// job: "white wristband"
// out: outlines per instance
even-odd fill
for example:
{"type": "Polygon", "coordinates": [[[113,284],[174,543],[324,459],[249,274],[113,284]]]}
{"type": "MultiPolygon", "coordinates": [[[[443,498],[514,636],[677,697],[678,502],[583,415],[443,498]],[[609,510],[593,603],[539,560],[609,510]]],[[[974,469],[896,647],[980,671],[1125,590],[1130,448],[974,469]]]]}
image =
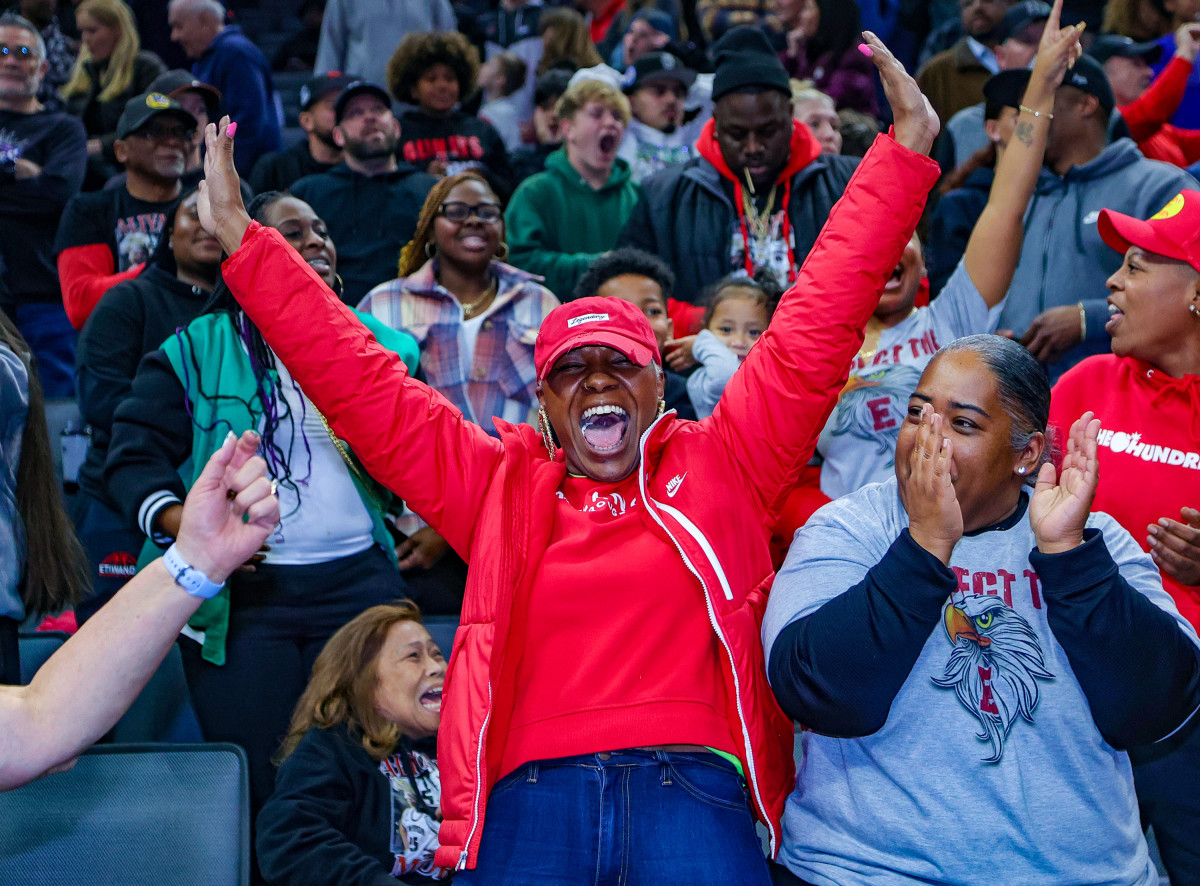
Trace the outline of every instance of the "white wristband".
{"type": "Polygon", "coordinates": [[[172,544],[165,552],[162,559],[164,564],[178,586],[190,595],[206,599],[211,599],[219,593],[224,585],[213,581],[206,575],[186,562],[178,552],[176,544],[172,544]]]}

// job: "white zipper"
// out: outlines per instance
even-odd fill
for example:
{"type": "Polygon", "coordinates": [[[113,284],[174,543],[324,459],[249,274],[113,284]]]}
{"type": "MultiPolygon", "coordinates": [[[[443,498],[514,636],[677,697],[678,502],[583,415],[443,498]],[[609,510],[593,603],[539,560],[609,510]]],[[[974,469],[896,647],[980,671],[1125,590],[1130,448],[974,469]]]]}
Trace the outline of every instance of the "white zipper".
{"type": "Polygon", "coordinates": [[[733,601],[733,594],[722,567],[721,567],[714,551],[699,528],[682,513],[678,510],[655,499],[654,504],[674,517],[700,546],[716,572],[726,600],[733,601]]]}
{"type": "Polygon", "coordinates": [[[475,766],[475,773],[476,781],[471,828],[468,834],[455,869],[464,870],[467,862],[469,847],[478,826],[479,818],[479,807],[483,781],[481,770],[481,761],[484,738],[492,711],[492,686],[489,678],[487,683],[488,693],[488,712],[481,727],[478,739],[475,766]]]}
{"type": "Polygon", "coordinates": [[[640,488],[649,513],[669,537],[686,566],[700,582],[705,598],[710,625],[724,648],[734,681],[735,699],[751,783],[759,808],[763,810],[765,823],[768,829],[772,858],[776,852],[776,836],[774,824],[770,820],[763,802],[755,768],[753,751],[742,704],[739,677],[730,648],[717,622],[709,590],[704,578],[692,563],[675,537],[651,505],[662,507],[678,519],[701,546],[720,579],[727,598],[733,600],[723,571],[716,560],[715,553],[698,528],[673,508],[667,508],[649,497],[646,487],[646,463],[645,444],[658,419],[643,434],[639,444],[641,463],[638,467],[640,488]]]}

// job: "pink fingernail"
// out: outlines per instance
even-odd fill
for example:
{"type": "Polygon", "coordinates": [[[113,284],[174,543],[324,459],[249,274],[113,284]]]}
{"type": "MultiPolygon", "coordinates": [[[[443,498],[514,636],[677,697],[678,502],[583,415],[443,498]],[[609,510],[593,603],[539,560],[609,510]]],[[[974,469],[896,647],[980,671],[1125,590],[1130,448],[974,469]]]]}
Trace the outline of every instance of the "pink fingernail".
{"type": "Polygon", "coordinates": [[[234,138],[238,124],[235,122],[231,122],[226,129],[226,133],[229,138],[234,138]]]}
{"type": "Polygon", "coordinates": [[[865,44],[859,44],[857,48],[863,55],[869,58],[873,56],[873,51],[871,47],[864,43],[865,44]]]}

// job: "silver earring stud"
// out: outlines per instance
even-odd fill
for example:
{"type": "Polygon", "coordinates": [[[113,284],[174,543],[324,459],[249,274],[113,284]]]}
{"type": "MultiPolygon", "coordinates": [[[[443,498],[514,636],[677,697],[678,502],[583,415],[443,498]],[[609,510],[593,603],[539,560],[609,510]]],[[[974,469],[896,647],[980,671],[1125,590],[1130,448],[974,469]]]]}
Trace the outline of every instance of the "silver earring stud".
{"type": "Polygon", "coordinates": [[[1017,474],[1023,475],[1026,473],[1027,469],[1025,466],[1020,466],[1017,470],[1017,474]]]}

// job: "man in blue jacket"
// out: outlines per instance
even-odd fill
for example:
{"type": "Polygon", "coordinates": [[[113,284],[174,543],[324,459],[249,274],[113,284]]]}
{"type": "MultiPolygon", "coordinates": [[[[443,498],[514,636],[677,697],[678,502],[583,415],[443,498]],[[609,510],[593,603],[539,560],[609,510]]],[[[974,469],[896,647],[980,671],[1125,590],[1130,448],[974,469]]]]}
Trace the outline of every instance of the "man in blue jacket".
{"type": "Polygon", "coordinates": [[[172,0],[168,7],[171,36],[194,62],[192,72],[197,79],[216,88],[224,97],[224,110],[239,127],[234,161],[242,177],[248,176],[260,154],[279,150],[281,143],[282,105],[273,85],[269,63],[258,47],[245,36],[239,27],[225,25],[225,9],[217,0],[172,0]]]}

